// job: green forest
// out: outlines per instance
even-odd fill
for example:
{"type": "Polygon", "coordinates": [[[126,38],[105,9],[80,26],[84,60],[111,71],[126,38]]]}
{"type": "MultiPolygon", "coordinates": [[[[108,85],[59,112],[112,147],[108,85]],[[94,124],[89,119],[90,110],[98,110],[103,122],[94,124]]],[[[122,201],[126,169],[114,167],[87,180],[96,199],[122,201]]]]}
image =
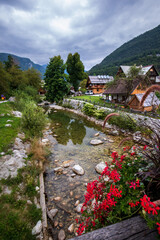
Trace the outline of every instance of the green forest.
{"type": "Polygon", "coordinates": [[[102,74],[115,75],[120,65],[142,65],[144,66],[153,64],[156,68],[159,73],[160,71],[160,25],[155,28],[140,35],[124,44],[109,55],[99,64],[96,65],[88,71],[88,74],[90,75],[97,74],[95,75],[102,74]]]}

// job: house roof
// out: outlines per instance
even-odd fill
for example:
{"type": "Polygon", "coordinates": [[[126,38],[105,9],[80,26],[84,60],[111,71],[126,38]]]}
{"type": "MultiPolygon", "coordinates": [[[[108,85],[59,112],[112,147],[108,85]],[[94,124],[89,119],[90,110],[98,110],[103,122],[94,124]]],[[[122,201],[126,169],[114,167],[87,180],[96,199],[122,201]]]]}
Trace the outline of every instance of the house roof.
{"type": "Polygon", "coordinates": [[[97,76],[89,76],[88,79],[90,80],[91,84],[105,84],[110,81],[113,81],[114,80],[112,76],[104,75],[99,75],[97,76]]]}
{"type": "MultiPolygon", "coordinates": [[[[124,79],[120,79],[116,81],[115,84],[107,88],[104,92],[104,94],[127,94],[128,92],[128,86],[127,81],[124,80],[124,79]]],[[[131,92],[133,92],[133,90],[137,87],[141,80],[137,78],[133,80],[132,85],[131,92]]]]}
{"type": "MultiPolygon", "coordinates": [[[[160,101],[155,94],[156,93],[151,92],[147,97],[144,102],[143,107],[148,107],[154,105],[160,105],[160,101]],[[153,95],[154,97],[153,103],[152,104],[153,95]]],[[[135,95],[139,101],[140,102],[144,94],[135,94],[135,95]]],[[[129,101],[131,102],[133,98],[129,101]]]]}
{"type": "MultiPolygon", "coordinates": [[[[142,67],[144,66],[136,66],[136,67],[141,69],[140,72],[139,76],[140,75],[146,75],[146,74],[153,66],[154,65],[150,65],[146,66],[142,67]]],[[[120,66],[125,75],[127,76],[130,70],[131,66],[124,66],[122,65],[120,66]]]]}

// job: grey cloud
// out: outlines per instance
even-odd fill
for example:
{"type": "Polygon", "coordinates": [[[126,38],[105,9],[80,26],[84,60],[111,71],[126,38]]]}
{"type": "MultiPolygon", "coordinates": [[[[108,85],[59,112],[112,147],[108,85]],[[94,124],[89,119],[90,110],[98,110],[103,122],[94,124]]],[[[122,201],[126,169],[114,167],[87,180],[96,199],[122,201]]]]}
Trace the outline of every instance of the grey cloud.
{"type": "Polygon", "coordinates": [[[0,36],[0,40],[1,52],[10,52],[21,56],[28,57],[37,63],[43,64],[48,62],[51,57],[60,54],[65,61],[69,52],[79,52],[87,70],[94,65],[99,63],[105,57],[122,44],[144,32],[157,26],[160,22],[159,9],[160,11],[159,0],[152,1],[150,0],[133,0],[135,1],[125,0],[120,1],[118,0],[67,0],[61,0],[57,1],[53,0],[33,0],[23,1],[17,0],[16,2],[12,0],[1,0],[0,5],[0,36]]]}
{"type": "Polygon", "coordinates": [[[31,1],[33,0],[26,0],[28,1],[24,0],[15,0],[17,1],[11,0],[1,0],[0,2],[0,6],[5,5],[3,6],[10,7],[18,9],[22,9],[26,11],[30,10],[34,8],[35,5],[36,7],[37,0],[31,1]]]}

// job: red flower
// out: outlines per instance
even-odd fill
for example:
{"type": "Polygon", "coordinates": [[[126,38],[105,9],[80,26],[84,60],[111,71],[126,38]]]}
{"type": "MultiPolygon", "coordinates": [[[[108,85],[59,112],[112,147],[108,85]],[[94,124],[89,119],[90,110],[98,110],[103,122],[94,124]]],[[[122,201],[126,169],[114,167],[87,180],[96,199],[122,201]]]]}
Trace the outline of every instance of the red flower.
{"type": "Polygon", "coordinates": [[[122,155],[121,158],[121,162],[125,159],[125,155],[122,155]]]}
{"type": "Polygon", "coordinates": [[[115,150],[114,152],[112,152],[111,156],[115,161],[115,158],[118,158],[118,154],[115,150]]]}
{"type": "Polygon", "coordinates": [[[156,204],[150,201],[150,198],[146,195],[144,195],[143,198],[139,199],[141,200],[141,204],[145,211],[150,214],[151,212],[154,216],[155,213],[157,216],[158,212],[156,211],[160,210],[160,207],[156,206],[156,204]]]}
{"type": "Polygon", "coordinates": [[[132,207],[138,206],[137,205],[141,202],[138,201],[134,203],[131,202],[131,203],[128,204],[132,207]]]}
{"type": "Polygon", "coordinates": [[[134,156],[135,154],[135,152],[133,152],[132,151],[131,156],[134,156]]]}
{"type": "Polygon", "coordinates": [[[136,183],[134,182],[129,183],[132,184],[128,187],[132,188],[132,186],[135,190],[136,186],[136,183]]]}
{"type": "Polygon", "coordinates": [[[160,233],[160,223],[157,222],[156,225],[158,225],[158,228],[157,228],[159,235],[160,233]]]}
{"type": "Polygon", "coordinates": [[[138,188],[139,186],[140,188],[140,183],[138,179],[136,182],[138,188]]]}
{"type": "Polygon", "coordinates": [[[146,144],[143,148],[145,151],[147,147],[147,146],[146,144]]]}

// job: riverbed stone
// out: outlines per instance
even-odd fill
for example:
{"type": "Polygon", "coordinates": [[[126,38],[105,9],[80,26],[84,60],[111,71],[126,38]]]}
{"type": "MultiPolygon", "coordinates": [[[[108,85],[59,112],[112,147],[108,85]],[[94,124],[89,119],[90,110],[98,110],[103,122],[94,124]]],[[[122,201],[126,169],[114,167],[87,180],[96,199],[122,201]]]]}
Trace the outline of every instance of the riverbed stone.
{"type": "Polygon", "coordinates": [[[59,197],[55,197],[54,200],[56,201],[60,201],[61,199],[61,197],[57,196],[59,197]]]}
{"type": "Polygon", "coordinates": [[[105,162],[100,162],[100,163],[96,165],[95,170],[100,174],[101,174],[106,166],[105,162]]]}
{"type": "Polygon", "coordinates": [[[98,131],[94,136],[96,137],[100,135],[100,133],[98,131]]]}
{"type": "Polygon", "coordinates": [[[95,146],[98,145],[103,144],[103,141],[102,141],[98,139],[92,139],[90,142],[90,144],[95,146]]]}
{"type": "Polygon", "coordinates": [[[62,173],[63,172],[63,168],[61,167],[56,167],[58,168],[54,168],[54,172],[58,173],[62,173]]]}
{"type": "Polygon", "coordinates": [[[65,233],[66,232],[62,229],[61,229],[58,234],[58,240],[64,240],[66,238],[65,233]]]}
{"type": "Polygon", "coordinates": [[[71,234],[74,230],[74,224],[73,223],[68,227],[68,230],[71,234]]]}
{"type": "Polygon", "coordinates": [[[75,206],[77,206],[81,203],[80,202],[78,199],[75,204],[75,206]]]}
{"type": "Polygon", "coordinates": [[[58,226],[58,222],[57,219],[54,223],[54,227],[57,227],[58,226]]]}
{"type": "Polygon", "coordinates": [[[72,173],[71,176],[73,178],[77,175],[74,173],[72,173]]]}
{"type": "Polygon", "coordinates": [[[119,132],[116,130],[114,130],[110,132],[110,135],[117,136],[119,135],[119,132]]]}
{"type": "Polygon", "coordinates": [[[49,211],[53,219],[55,217],[58,212],[58,209],[52,209],[49,211]]]}
{"type": "Polygon", "coordinates": [[[32,230],[32,235],[36,235],[40,234],[40,233],[42,230],[42,223],[40,219],[32,230]]]}
{"type": "Polygon", "coordinates": [[[79,165],[77,164],[78,165],[74,165],[72,169],[72,171],[76,173],[78,175],[84,175],[84,173],[85,173],[83,168],[79,165]]]}
{"type": "Polygon", "coordinates": [[[82,208],[83,204],[78,204],[76,208],[76,210],[79,214],[80,213],[82,208]]]}

